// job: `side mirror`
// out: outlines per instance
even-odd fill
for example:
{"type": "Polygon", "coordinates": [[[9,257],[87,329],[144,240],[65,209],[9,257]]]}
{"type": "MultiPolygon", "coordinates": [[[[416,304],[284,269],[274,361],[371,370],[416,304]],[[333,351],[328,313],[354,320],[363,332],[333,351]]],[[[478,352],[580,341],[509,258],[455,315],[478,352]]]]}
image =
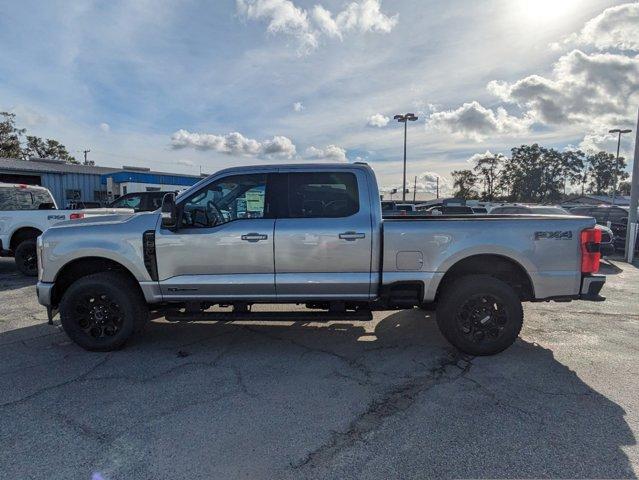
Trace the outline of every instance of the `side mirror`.
{"type": "Polygon", "coordinates": [[[177,209],[175,201],[175,193],[167,193],[163,198],[161,209],[162,227],[170,229],[175,229],[177,226],[177,209]]]}

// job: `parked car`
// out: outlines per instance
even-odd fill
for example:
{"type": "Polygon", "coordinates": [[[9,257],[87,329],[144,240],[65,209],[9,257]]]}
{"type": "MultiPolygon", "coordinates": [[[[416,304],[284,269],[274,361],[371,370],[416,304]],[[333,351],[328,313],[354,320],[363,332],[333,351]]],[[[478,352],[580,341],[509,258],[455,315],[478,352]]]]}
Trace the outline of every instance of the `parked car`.
{"type": "Polygon", "coordinates": [[[69,201],[66,206],[66,209],[71,210],[87,209],[100,208],[104,206],[100,202],[84,201],[69,201]]]}
{"type": "Polygon", "coordinates": [[[438,205],[429,208],[424,212],[428,215],[471,215],[475,213],[473,208],[463,205],[438,205]]]}
{"type": "Polygon", "coordinates": [[[88,350],[108,351],[121,347],[148,319],[151,312],[172,321],[179,320],[370,320],[372,311],[414,308],[436,309],[438,326],[445,338],[462,351],[477,355],[495,354],[515,342],[523,323],[522,301],[604,300],[599,294],[606,277],[598,274],[600,233],[593,218],[572,216],[469,216],[462,219],[454,216],[382,218],[378,187],[371,167],[357,164],[328,164],[324,165],[285,165],[229,168],[212,175],[176,197],[166,195],[161,211],[140,213],[115,220],[74,222],[49,228],[38,240],[40,275],[36,290],[40,304],[47,307],[49,319],[60,313],[62,327],[72,340],[88,350]],[[252,303],[303,303],[314,312],[250,312],[252,303]],[[215,304],[234,306],[234,312],[206,311],[215,304]]]}
{"type": "Polygon", "coordinates": [[[108,206],[112,208],[132,208],[135,212],[150,211],[154,211],[160,208],[164,195],[168,192],[164,191],[151,191],[149,192],[142,192],[128,193],[119,197],[111,202],[108,206]]]}
{"type": "MultiPolygon", "coordinates": [[[[606,226],[610,224],[610,228],[614,234],[614,243],[616,250],[625,251],[626,240],[629,211],[628,207],[605,205],[599,205],[597,206],[583,206],[575,207],[570,210],[571,214],[589,216],[595,218],[597,224],[606,226]]],[[[635,243],[635,250],[639,252],[639,233],[638,231],[635,243]]]]}
{"type": "MultiPolygon", "coordinates": [[[[526,214],[549,215],[575,215],[573,212],[557,206],[531,205],[510,205],[506,206],[501,206],[491,209],[490,214],[526,214]]],[[[603,256],[609,256],[615,254],[615,245],[614,241],[615,237],[613,231],[606,226],[597,224],[596,228],[600,229],[602,234],[600,247],[600,251],[603,256]]]]}
{"type": "Polygon", "coordinates": [[[393,201],[382,201],[382,211],[384,215],[394,216],[418,215],[418,205],[410,203],[400,203],[393,201]]]}
{"type": "Polygon", "coordinates": [[[0,183],[0,256],[13,256],[17,267],[23,274],[33,276],[37,275],[36,248],[36,238],[50,226],[65,220],[70,220],[101,215],[108,215],[116,213],[132,213],[132,210],[112,209],[59,210],[49,190],[43,187],[20,184],[12,184],[0,183]]]}

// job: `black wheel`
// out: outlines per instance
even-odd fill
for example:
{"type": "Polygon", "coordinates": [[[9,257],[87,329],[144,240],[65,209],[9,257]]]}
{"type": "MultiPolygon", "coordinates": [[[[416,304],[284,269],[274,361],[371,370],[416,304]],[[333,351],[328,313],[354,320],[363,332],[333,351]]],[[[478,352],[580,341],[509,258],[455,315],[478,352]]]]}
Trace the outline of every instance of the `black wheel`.
{"type": "Polygon", "coordinates": [[[103,272],[82,277],[71,285],[64,294],[59,308],[62,326],[69,337],[80,346],[91,351],[110,351],[120,348],[136,330],[145,323],[149,316],[147,308],[137,286],[125,275],[115,272],[103,272]]]}
{"type": "Polygon", "coordinates": [[[25,240],[20,243],[15,250],[14,254],[16,266],[21,273],[28,276],[37,276],[38,270],[37,262],[36,243],[36,239],[28,239],[30,240],[25,240]]]}
{"type": "Polygon", "coordinates": [[[438,303],[436,316],[439,329],[446,339],[461,351],[473,355],[490,355],[498,353],[506,349],[516,340],[523,325],[523,311],[520,299],[514,289],[502,281],[487,275],[470,275],[459,279],[447,286],[438,303]]]}

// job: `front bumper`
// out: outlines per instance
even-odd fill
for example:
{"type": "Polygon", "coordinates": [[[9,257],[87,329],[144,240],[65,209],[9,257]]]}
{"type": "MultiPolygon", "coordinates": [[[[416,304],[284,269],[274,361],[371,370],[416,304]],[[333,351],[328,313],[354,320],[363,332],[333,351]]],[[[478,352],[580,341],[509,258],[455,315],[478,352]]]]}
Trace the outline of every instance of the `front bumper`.
{"type": "Polygon", "coordinates": [[[579,298],[582,300],[595,301],[604,301],[606,297],[604,297],[599,294],[604,285],[606,280],[606,275],[592,274],[592,275],[583,276],[579,298]]]}
{"type": "Polygon", "coordinates": [[[0,257],[11,256],[12,256],[10,251],[9,250],[5,250],[4,248],[2,239],[0,239],[0,257]]]}
{"type": "Polygon", "coordinates": [[[46,307],[52,307],[52,291],[55,283],[51,283],[39,281],[36,286],[36,291],[38,302],[42,305],[46,307]]]}

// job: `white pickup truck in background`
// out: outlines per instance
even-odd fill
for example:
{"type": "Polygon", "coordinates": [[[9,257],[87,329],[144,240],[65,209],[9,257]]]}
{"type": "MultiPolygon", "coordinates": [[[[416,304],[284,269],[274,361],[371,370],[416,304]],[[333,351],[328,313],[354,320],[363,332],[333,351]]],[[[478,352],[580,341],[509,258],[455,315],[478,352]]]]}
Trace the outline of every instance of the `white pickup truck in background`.
{"type": "Polygon", "coordinates": [[[101,215],[123,214],[132,213],[132,209],[101,208],[78,210],[59,210],[54,199],[48,189],[38,186],[0,183],[0,256],[14,256],[17,268],[25,275],[33,276],[37,275],[36,238],[51,226],[62,221],[78,219],[101,215]]]}

